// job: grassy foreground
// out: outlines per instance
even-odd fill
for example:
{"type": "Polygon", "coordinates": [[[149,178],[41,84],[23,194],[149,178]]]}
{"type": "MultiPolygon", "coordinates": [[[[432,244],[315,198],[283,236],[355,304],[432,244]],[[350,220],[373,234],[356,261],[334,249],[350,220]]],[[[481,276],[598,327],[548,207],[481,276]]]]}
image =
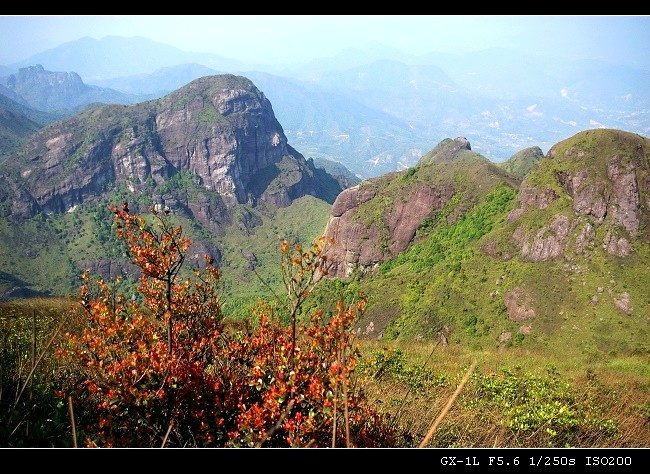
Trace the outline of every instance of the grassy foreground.
{"type": "MultiPolygon", "coordinates": [[[[362,358],[355,377],[378,410],[389,415],[391,422],[400,431],[400,447],[470,448],[475,447],[524,447],[637,448],[650,446],[650,368],[643,356],[623,356],[597,360],[583,360],[580,355],[535,353],[516,347],[490,352],[476,352],[457,345],[444,346],[425,343],[403,346],[375,341],[361,341],[362,358]]],[[[61,298],[35,298],[0,303],[0,447],[72,447],[72,426],[69,407],[53,396],[66,374],[65,367],[59,367],[53,353],[56,341],[67,328],[63,318],[74,301],[61,298]]]]}
{"type": "Polygon", "coordinates": [[[374,342],[364,342],[363,350],[371,376],[367,389],[372,399],[394,418],[394,422],[404,431],[406,447],[469,448],[507,447],[512,448],[578,447],[583,448],[646,448],[650,443],[650,370],[644,357],[629,356],[587,364],[582,360],[531,352],[520,348],[511,348],[493,352],[475,352],[459,346],[444,346],[428,344],[390,347],[374,342]]]}

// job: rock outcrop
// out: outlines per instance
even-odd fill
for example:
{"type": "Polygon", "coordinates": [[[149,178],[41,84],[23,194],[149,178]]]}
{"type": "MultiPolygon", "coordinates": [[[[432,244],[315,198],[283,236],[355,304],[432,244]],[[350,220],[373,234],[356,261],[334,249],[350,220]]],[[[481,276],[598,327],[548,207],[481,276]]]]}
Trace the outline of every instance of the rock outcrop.
{"type": "Polygon", "coordinates": [[[194,217],[215,230],[232,223],[232,210],[237,204],[287,206],[298,197],[308,194],[332,201],[342,189],[336,179],[318,169],[290,146],[267,98],[247,78],[231,75],[203,77],[160,99],[133,105],[110,105],[88,110],[70,119],[54,123],[36,132],[18,155],[13,165],[21,178],[17,186],[22,192],[14,194],[16,212],[29,218],[39,212],[63,213],[88,199],[102,195],[115,185],[125,186],[132,193],[151,195],[155,203],[194,217]],[[167,183],[185,180],[199,190],[192,194],[174,192],[167,183]]]}
{"type": "Polygon", "coordinates": [[[514,229],[512,237],[518,244],[522,260],[534,262],[544,261],[564,256],[566,251],[581,253],[587,248],[602,247],[610,254],[622,257],[629,255],[633,241],[639,238],[648,239],[647,230],[643,236],[638,234],[642,227],[647,228],[650,197],[649,167],[650,145],[648,139],[635,134],[613,130],[592,130],[583,132],[552,147],[540,167],[525,178],[521,186],[517,206],[508,216],[508,223],[526,222],[514,229]],[[533,214],[541,216],[548,215],[542,219],[523,219],[533,214]],[[558,212],[543,213],[548,208],[558,212]],[[596,232],[602,226],[605,232],[596,232]],[[601,241],[597,242],[597,235],[601,235],[601,241]]]}
{"type": "Polygon", "coordinates": [[[459,191],[463,197],[459,197],[453,208],[448,208],[444,218],[450,222],[455,221],[479,194],[487,191],[494,183],[505,183],[514,187],[520,183],[515,178],[496,166],[480,155],[472,151],[470,144],[464,137],[445,139],[430,152],[423,156],[417,166],[405,171],[392,173],[366,180],[354,187],[344,190],[335,201],[324,234],[327,240],[332,242],[326,253],[331,266],[328,274],[333,277],[344,277],[357,270],[364,272],[371,270],[383,261],[396,256],[414,242],[418,229],[429,219],[433,219],[441,210],[446,208],[459,191]],[[481,179],[484,184],[477,184],[481,179]]]}
{"type": "Polygon", "coordinates": [[[324,232],[327,241],[333,242],[327,253],[332,266],[329,271],[331,277],[344,277],[358,268],[368,269],[390,257],[394,257],[406,248],[412,241],[418,228],[426,217],[431,216],[435,210],[443,208],[454,194],[454,187],[449,184],[438,187],[419,185],[404,188],[402,196],[387,203],[375,222],[364,222],[363,205],[377,196],[381,191],[381,180],[367,180],[356,186],[345,190],[338,197],[333,205],[330,218],[324,232]]]}

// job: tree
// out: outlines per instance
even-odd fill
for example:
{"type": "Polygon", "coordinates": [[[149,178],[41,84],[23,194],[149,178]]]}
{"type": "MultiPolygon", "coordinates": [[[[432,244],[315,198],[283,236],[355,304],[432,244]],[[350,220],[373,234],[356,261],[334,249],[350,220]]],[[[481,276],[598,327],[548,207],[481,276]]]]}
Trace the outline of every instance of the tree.
{"type": "Polygon", "coordinates": [[[101,280],[92,281],[85,271],[79,299],[83,310],[78,333],[69,332],[57,354],[74,369],[75,378],[58,395],[72,400],[87,446],[211,446],[216,447],[391,446],[396,436],[369,405],[353,374],[360,351],[353,341],[352,324],[365,308],[364,298],[348,308],[340,302],[331,316],[316,309],[304,323],[297,320],[298,310],[324,268],[322,238],[307,252],[298,243],[290,248],[285,241],[281,246],[283,279],[287,290],[287,301],[292,325],[285,327],[278,315],[283,309],[261,301],[244,325],[228,325],[222,313],[218,292],[219,273],[207,255],[205,269],[194,269],[194,278],[178,279],[190,241],[183,236],[182,228],[172,226],[170,215],[150,209],[155,222],[151,225],[142,217],[130,213],[127,202],[119,209],[111,205],[118,237],[126,243],[133,263],[142,270],[137,291],[140,298],[130,299],[113,291],[114,285],[101,280]]]}

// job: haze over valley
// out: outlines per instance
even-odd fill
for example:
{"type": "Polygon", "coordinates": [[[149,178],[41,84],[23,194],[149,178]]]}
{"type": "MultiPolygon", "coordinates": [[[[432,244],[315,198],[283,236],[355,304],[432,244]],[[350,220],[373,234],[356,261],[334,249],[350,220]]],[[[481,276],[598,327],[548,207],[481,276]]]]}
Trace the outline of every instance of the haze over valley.
{"type": "Polygon", "coordinates": [[[340,162],[361,179],[412,166],[420,156],[444,138],[464,136],[471,142],[474,150],[499,163],[529,146],[538,146],[545,152],[555,143],[579,131],[595,128],[614,128],[647,135],[650,128],[649,18],[645,17],[481,16],[263,16],[240,17],[227,15],[199,18],[191,16],[149,17],[0,17],[4,44],[24,47],[20,35],[30,35],[30,24],[36,30],[30,42],[49,46],[16,60],[16,50],[0,70],[3,79],[1,92],[11,99],[17,93],[32,108],[65,117],[91,102],[130,103],[160,97],[203,75],[231,73],[250,78],[268,97],[291,145],[306,156],[340,162]],[[49,73],[76,75],[87,92],[71,98],[69,89],[56,96],[40,97],[21,69],[40,66],[49,73]],[[87,36],[56,44],[54,38],[72,37],[75,31],[85,31],[87,36]],[[185,37],[181,43],[164,24],[175,26],[185,37]],[[228,33],[239,25],[246,35],[228,33]],[[84,24],[95,25],[93,30],[77,30],[84,24]],[[290,23],[294,28],[290,34],[282,27],[290,23]],[[301,42],[304,48],[301,55],[295,53],[301,42]],[[329,38],[326,45],[316,39],[329,38]]]}

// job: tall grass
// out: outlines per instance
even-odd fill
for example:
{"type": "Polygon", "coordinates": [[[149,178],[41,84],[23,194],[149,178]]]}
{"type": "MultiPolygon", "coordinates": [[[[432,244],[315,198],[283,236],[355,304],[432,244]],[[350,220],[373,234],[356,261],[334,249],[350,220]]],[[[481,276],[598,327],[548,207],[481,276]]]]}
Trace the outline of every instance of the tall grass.
{"type": "Polygon", "coordinates": [[[64,438],[63,434],[69,432],[66,411],[55,396],[61,371],[54,356],[54,347],[58,337],[67,329],[65,315],[70,308],[71,300],[60,298],[34,298],[0,303],[0,447],[38,447],[67,446],[71,438],[64,438]]]}
{"type": "MultiPolygon", "coordinates": [[[[506,351],[477,353],[458,346],[450,347],[429,344],[393,346],[368,341],[362,346],[366,358],[364,364],[368,390],[376,405],[391,415],[404,433],[405,447],[414,447],[427,437],[427,432],[467,372],[471,360],[477,360],[476,368],[428,442],[429,447],[461,448],[524,447],[640,448],[650,446],[650,379],[646,376],[647,369],[612,372],[611,365],[604,363],[588,366],[579,359],[569,360],[563,355],[535,353],[515,348],[506,351]]],[[[642,358],[637,355],[619,360],[618,365],[641,368],[642,358]]]]}
{"type": "MultiPolygon", "coordinates": [[[[417,344],[383,343],[379,341],[363,341],[361,348],[362,358],[355,374],[376,409],[389,415],[390,423],[400,431],[400,447],[468,448],[519,447],[641,448],[650,446],[650,381],[647,357],[637,354],[593,361],[579,354],[536,353],[516,347],[499,351],[473,351],[458,345],[446,346],[422,342],[417,344]]],[[[0,303],[0,447],[73,447],[76,438],[72,408],[54,396],[66,374],[65,368],[57,365],[52,345],[60,333],[73,328],[60,325],[72,302],[66,299],[40,298],[0,303]]]]}

